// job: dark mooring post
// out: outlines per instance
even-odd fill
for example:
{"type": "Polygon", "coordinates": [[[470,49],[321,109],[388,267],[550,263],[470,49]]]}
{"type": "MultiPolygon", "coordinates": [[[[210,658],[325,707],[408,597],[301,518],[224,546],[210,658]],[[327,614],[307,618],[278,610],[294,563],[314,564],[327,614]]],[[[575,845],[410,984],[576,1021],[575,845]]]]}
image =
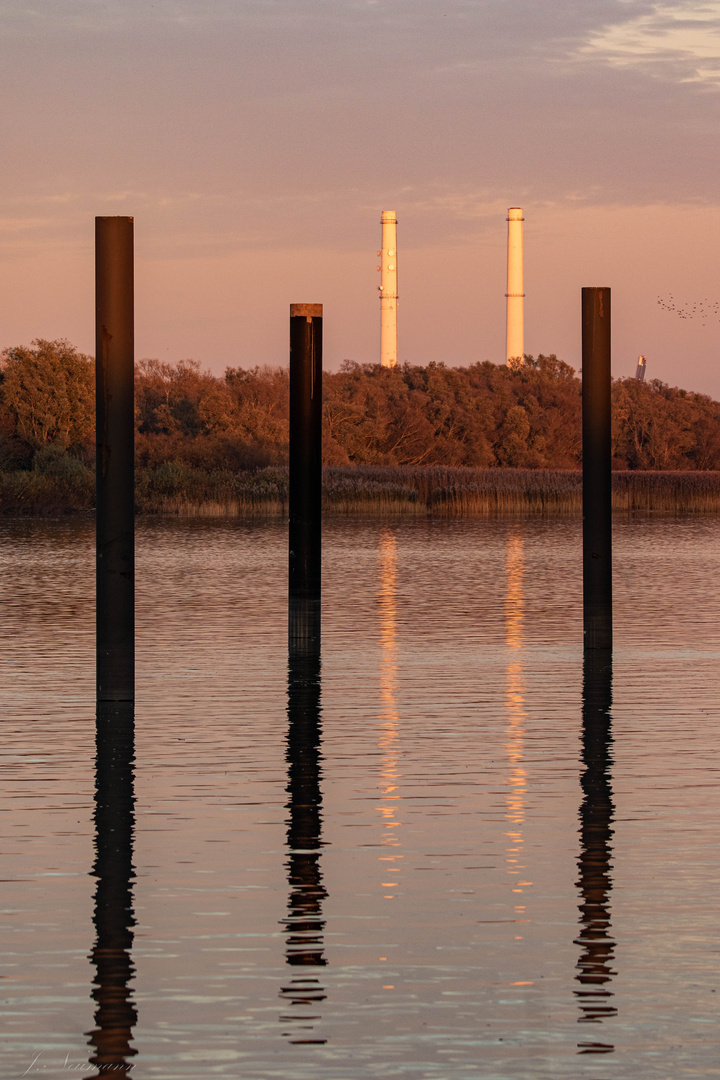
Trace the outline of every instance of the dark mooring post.
{"type": "Polygon", "coordinates": [[[289,451],[289,646],[291,653],[312,653],[320,648],[322,428],[322,304],[293,304],[290,308],[290,428],[289,451]]]}
{"type": "Polygon", "coordinates": [[[582,288],[582,445],[583,467],[583,586],[584,648],[589,649],[610,649],[612,645],[611,427],[611,327],[610,288],[582,288]]]}
{"type": "Polygon", "coordinates": [[[96,222],[96,481],[96,620],[97,702],[125,702],[134,700],[134,330],[133,219],[129,217],[97,217],[96,222]]]}

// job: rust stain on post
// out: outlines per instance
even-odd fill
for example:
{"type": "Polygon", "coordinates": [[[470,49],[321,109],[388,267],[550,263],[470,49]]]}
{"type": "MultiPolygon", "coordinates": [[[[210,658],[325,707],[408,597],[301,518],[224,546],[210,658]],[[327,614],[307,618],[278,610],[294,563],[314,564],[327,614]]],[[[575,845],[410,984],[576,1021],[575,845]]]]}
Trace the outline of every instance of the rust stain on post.
{"type": "MultiPolygon", "coordinates": [[[[108,415],[109,399],[108,374],[108,363],[112,336],[105,325],[101,326],[101,340],[102,344],[100,358],[102,389],[103,397],[104,414],[105,419],[108,415]]],[[[103,430],[98,444],[101,451],[101,466],[102,476],[106,479],[109,460],[109,449],[106,434],[103,430]]]]}

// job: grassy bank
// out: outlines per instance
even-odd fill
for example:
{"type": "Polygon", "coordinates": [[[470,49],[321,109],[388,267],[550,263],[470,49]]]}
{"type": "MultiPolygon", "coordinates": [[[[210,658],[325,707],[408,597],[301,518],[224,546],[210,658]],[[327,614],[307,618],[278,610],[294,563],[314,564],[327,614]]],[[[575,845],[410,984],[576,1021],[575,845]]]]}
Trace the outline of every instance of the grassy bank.
{"type": "MultiPolygon", "coordinates": [[[[577,516],[581,514],[581,475],[579,471],[463,468],[342,466],[324,469],[324,504],[327,513],[339,515],[472,517],[502,515],[554,515],[577,516]]],[[[288,509],[287,469],[276,467],[238,474],[227,470],[203,471],[170,462],[153,469],[138,469],[135,498],[139,513],[190,516],[284,516],[288,509]]],[[[0,473],[0,513],[7,516],[53,516],[94,509],[94,475],[89,468],[67,459],[51,461],[46,469],[0,473]]],[[[720,512],[720,471],[660,472],[634,471],[613,473],[613,504],[616,512],[679,514],[720,512]]]]}

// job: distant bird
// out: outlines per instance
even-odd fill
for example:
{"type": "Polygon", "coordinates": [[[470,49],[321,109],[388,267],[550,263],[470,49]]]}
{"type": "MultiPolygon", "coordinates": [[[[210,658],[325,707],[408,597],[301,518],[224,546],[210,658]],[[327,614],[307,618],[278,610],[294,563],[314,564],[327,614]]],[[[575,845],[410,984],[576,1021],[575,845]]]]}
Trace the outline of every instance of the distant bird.
{"type": "Polygon", "coordinates": [[[671,293],[668,298],[658,297],[657,304],[664,310],[682,319],[700,318],[702,326],[706,326],[708,319],[720,320],[720,301],[710,302],[708,298],[701,300],[682,302],[676,301],[671,293]]]}

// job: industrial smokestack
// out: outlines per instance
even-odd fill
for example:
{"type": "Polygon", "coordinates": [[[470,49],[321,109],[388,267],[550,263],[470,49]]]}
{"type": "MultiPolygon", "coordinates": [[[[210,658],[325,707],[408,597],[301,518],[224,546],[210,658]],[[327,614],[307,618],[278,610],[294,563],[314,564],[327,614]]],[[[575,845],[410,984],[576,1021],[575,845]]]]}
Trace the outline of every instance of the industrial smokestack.
{"type": "Polygon", "coordinates": [[[397,292],[397,216],[395,211],[383,211],[381,216],[382,230],[382,249],[378,254],[381,259],[381,265],[377,268],[381,273],[381,283],[379,287],[381,306],[381,365],[387,367],[395,367],[398,361],[397,312],[398,297],[397,292]]]}
{"type": "Polygon", "coordinates": [[[644,355],[640,355],[638,358],[635,379],[644,383],[646,371],[647,357],[644,355]]]}
{"type": "Polygon", "coordinates": [[[508,229],[507,285],[506,300],[506,359],[508,366],[519,365],[524,362],[524,302],[523,279],[523,212],[521,208],[509,208],[507,217],[508,229]]]}

